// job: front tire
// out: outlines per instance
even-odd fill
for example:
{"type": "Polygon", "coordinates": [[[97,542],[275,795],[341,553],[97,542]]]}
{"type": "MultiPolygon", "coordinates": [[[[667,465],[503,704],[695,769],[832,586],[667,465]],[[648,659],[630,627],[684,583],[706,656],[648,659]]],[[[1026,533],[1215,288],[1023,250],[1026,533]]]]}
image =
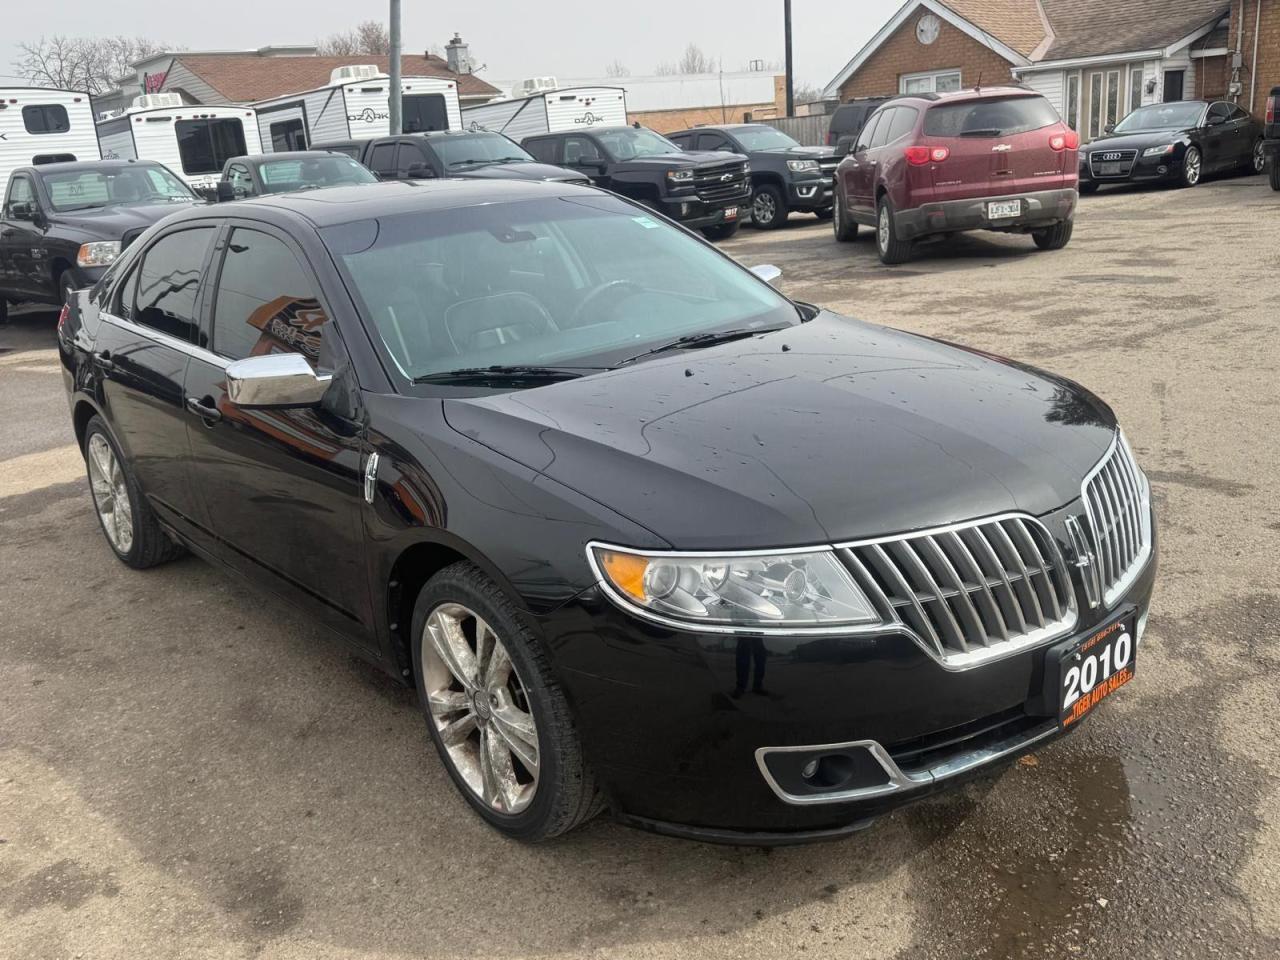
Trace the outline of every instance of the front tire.
{"type": "Polygon", "coordinates": [[[881,262],[887,265],[902,264],[911,258],[911,241],[899,239],[897,235],[893,206],[887,194],[881,196],[877,209],[877,228],[876,233],[877,249],[881,262]]]}
{"type": "Polygon", "coordinates": [[[724,223],[703,228],[701,231],[704,237],[714,242],[718,242],[730,239],[737,233],[741,225],[739,220],[731,223],[724,223]]]}
{"type": "Polygon", "coordinates": [[[832,223],[835,239],[840,242],[850,242],[856,239],[858,232],[858,224],[849,217],[847,212],[842,194],[837,187],[835,204],[833,211],[832,223]]]}
{"type": "Polygon", "coordinates": [[[1073,220],[1067,220],[1049,228],[1032,231],[1033,239],[1037,247],[1042,250],[1058,250],[1064,248],[1070,240],[1073,230],[1073,220]]]}
{"type": "Polygon", "coordinates": [[[95,415],[89,421],[86,427],[83,450],[96,512],[109,545],[121,561],[135,569],[146,569],[177,558],[185,549],[172,540],[162,529],[154,512],[143,496],[133,475],[101,418],[95,415]]]}
{"type": "Polygon", "coordinates": [[[1201,152],[1197,147],[1192,146],[1187,149],[1184,157],[1181,176],[1179,182],[1180,187],[1189,188],[1198,185],[1202,177],[1202,168],[1203,164],[1201,152]]]}
{"type": "Polygon", "coordinates": [[[751,210],[753,223],[757,228],[767,230],[778,229],[786,223],[789,212],[785,197],[775,185],[765,183],[758,186],[753,196],[751,210]]]}
{"type": "Polygon", "coordinates": [[[451,778],[470,806],[496,830],[515,839],[532,843],[561,835],[598,814],[603,802],[586,762],[567,701],[550,668],[547,655],[511,600],[483,572],[468,562],[458,562],[435,574],[421,590],[415,605],[412,623],[414,669],[420,701],[430,735],[451,778]]]}

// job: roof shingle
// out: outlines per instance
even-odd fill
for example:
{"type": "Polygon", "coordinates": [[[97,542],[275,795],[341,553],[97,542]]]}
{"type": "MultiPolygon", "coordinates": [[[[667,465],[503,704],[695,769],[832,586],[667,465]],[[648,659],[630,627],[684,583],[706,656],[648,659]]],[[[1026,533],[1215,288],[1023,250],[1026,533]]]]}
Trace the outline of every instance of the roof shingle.
{"type": "Polygon", "coordinates": [[[1029,57],[1046,38],[1046,30],[1036,0],[940,0],[946,7],[1024,56],[1029,57]]]}
{"type": "Polygon", "coordinates": [[[1041,0],[1055,36],[1054,41],[1042,59],[1055,60],[1105,55],[1166,47],[1228,14],[1232,5],[1229,0],[1056,0],[1041,0]]]}

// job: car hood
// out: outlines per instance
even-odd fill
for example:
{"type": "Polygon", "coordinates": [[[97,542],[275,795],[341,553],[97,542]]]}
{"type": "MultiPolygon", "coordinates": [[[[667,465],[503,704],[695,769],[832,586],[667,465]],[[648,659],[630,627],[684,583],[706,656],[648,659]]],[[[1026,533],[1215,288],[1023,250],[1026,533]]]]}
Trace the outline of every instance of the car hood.
{"type": "Polygon", "coordinates": [[[124,234],[136,229],[148,227],[174,212],[187,209],[191,206],[204,205],[200,200],[187,203],[172,202],[159,204],[116,206],[58,214],[53,218],[56,223],[108,240],[121,238],[124,234]]]}
{"type": "Polygon", "coordinates": [[[642,524],[674,547],[686,549],[746,549],[838,542],[1018,510],[1041,515],[1079,497],[1082,479],[1108,449],[1116,426],[1107,405],[1071,382],[992,356],[823,313],[807,324],[718,347],[669,354],[598,375],[514,393],[444,401],[450,427],[642,524]]]}
{"type": "Polygon", "coordinates": [[[1151,146],[1169,143],[1189,136],[1190,132],[1183,128],[1162,129],[1107,136],[1096,139],[1080,149],[1082,154],[1091,154],[1095,152],[1105,152],[1124,149],[1140,149],[1151,146]]]}
{"type": "Polygon", "coordinates": [[[451,172],[448,176],[469,179],[530,180],[538,181],[589,182],[589,178],[578,172],[562,167],[530,161],[504,163],[475,167],[467,170],[451,172]]]}
{"type": "Polygon", "coordinates": [[[729,162],[744,162],[748,159],[741,154],[713,151],[685,151],[676,153],[634,158],[619,163],[618,168],[635,169],[676,169],[689,167],[716,166],[729,162]]]}

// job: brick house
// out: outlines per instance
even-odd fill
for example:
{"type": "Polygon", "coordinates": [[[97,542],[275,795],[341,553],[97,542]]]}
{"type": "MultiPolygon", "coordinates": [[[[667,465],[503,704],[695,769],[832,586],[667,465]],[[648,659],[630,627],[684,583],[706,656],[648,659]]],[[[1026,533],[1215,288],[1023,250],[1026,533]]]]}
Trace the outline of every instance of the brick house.
{"type": "Polygon", "coordinates": [[[1271,82],[1280,82],[1280,0],[945,0],[909,0],[829,84],[824,95],[846,101],[855,97],[952,90],[1015,80],[1043,93],[1084,139],[1091,139],[1139,105],[1191,98],[1228,98],[1259,114],[1271,82]],[[1255,68],[1254,36],[1258,37],[1255,68]]]}

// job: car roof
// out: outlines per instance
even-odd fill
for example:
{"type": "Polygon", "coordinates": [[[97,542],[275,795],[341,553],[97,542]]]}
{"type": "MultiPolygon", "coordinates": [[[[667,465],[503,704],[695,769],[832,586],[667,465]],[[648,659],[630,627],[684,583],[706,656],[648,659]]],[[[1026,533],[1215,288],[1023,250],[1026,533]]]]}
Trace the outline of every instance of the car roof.
{"type": "Polygon", "coordinates": [[[934,103],[946,103],[972,101],[997,98],[1018,97],[1039,97],[1043,95],[1024,86],[1004,85],[997,85],[989,87],[978,87],[938,93],[914,94],[904,94],[892,99],[896,102],[916,100],[934,103]]]}
{"type": "Polygon", "coordinates": [[[562,182],[506,180],[442,179],[421,181],[389,181],[348,186],[335,186],[313,191],[273,194],[240,200],[224,211],[217,207],[202,207],[176,216],[182,219],[208,218],[210,211],[224,212],[227,217],[251,216],[255,210],[267,221],[299,217],[320,228],[401,214],[421,214],[465,207],[557,197],[599,197],[602,193],[595,188],[562,182]]]}
{"type": "Polygon", "coordinates": [[[32,170],[43,173],[48,172],[83,172],[95,170],[116,170],[134,166],[158,167],[163,165],[156,161],[141,159],[109,159],[111,160],[68,161],[29,165],[21,168],[25,170],[32,170]]]}

